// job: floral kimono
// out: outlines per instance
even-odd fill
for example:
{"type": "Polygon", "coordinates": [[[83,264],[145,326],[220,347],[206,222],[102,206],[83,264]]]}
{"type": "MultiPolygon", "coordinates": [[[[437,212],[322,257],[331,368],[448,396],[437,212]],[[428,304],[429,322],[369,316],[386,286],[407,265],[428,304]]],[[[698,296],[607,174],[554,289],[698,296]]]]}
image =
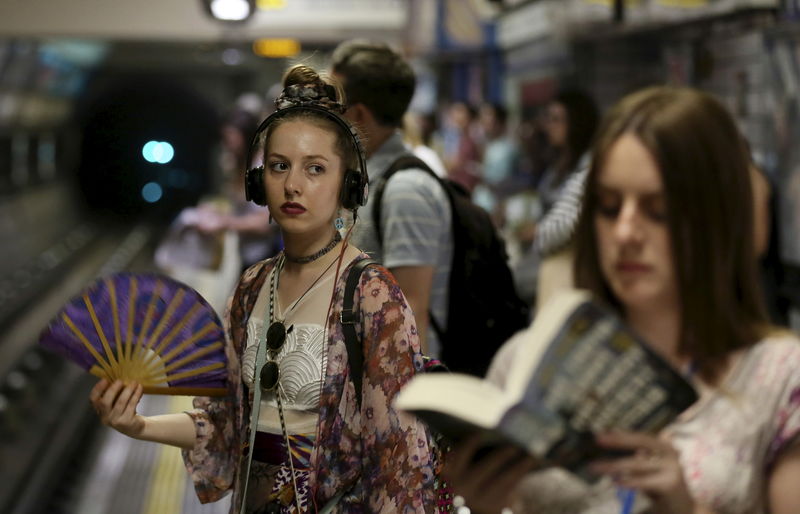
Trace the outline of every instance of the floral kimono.
{"type": "MultiPolygon", "coordinates": [[[[424,425],[411,416],[394,410],[392,402],[397,392],[412,376],[424,368],[414,318],[404,296],[392,275],[383,267],[370,266],[363,272],[355,294],[356,332],[361,335],[364,355],[361,410],[358,406],[352,381],[340,317],[346,280],[353,263],[368,256],[362,254],[343,270],[334,287],[334,304],[327,321],[327,363],[320,402],[318,436],[312,454],[310,483],[314,503],[319,509],[340,493],[346,493],[336,505],[334,512],[351,513],[435,512],[434,478],[429,435],[424,425]]],[[[215,502],[232,489],[234,494],[230,512],[238,512],[241,503],[253,394],[242,380],[241,365],[248,319],[261,289],[276,260],[272,259],[255,264],[244,273],[229,306],[227,354],[230,395],[223,398],[198,397],[194,401],[194,409],[188,413],[195,422],[197,437],[195,447],[182,453],[201,502],[215,502]]]]}

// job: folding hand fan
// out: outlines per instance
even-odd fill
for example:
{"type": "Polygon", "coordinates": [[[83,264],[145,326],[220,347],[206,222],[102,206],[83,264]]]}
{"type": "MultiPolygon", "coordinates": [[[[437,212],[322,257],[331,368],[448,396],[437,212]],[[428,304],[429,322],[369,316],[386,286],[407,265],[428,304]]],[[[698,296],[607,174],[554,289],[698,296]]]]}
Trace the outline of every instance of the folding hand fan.
{"type": "Polygon", "coordinates": [[[227,394],[226,357],[224,351],[224,332],[219,319],[211,306],[193,288],[169,278],[154,274],[119,273],[97,281],[71,300],[51,322],[40,337],[40,344],[73,361],[96,376],[112,380],[135,381],[143,385],[145,393],[159,394],[218,396],[227,394]]]}

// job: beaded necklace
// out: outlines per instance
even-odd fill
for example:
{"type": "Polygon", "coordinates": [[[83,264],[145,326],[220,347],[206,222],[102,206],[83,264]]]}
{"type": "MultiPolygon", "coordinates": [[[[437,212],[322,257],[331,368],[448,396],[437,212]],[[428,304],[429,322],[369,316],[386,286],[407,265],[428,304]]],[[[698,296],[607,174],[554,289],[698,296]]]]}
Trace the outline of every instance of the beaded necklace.
{"type": "MultiPolygon", "coordinates": [[[[293,463],[292,451],[291,444],[286,426],[281,397],[283,391],[279,378],[275,394],[282,433],[286,446],[289,464],[292,477],[292,483],[294,490],[294,499],[298,512],[302,512],[299,502],[298,490],[296,474],[293,463]]],[[[274,308],[277,298],[277,291],[279,283],[279,276],[285,263],[286,256],[285,251],[278,259],[274,269],[270,278],[270,284],[268,314],[268,318],[266,326],[270,326],[275,321],[274,308]]],[[[334,259],[291,306],[283,313],[283,322],[291,311],[295,308],[304,297],[330,269],[338,260],[334,259]]],[[[317,258],[330,250],[333,246],[329,245],[330,248],[315,258],[317,258]]],[[[287,335],[292,330],[293,325],[286,330],[287,335]]],[[[271,355],[271,359],[277,357],[277,355],[271,355]]],[[[338,241],[334,237],[334,245],[338,241]]],[[[269,352],[269,348],[264,349],[269,352]]]]}
{"type": "Polygon", "coordinates": [[[294,263],[305,264],[316,260],[328,253],[342,240],[341,234],[336,230],[333,237],[328,245],[311,255],[302,257],[295,257],[288,255],[288,253],[284,251],[284,255],[287,260],[294,263]]]}

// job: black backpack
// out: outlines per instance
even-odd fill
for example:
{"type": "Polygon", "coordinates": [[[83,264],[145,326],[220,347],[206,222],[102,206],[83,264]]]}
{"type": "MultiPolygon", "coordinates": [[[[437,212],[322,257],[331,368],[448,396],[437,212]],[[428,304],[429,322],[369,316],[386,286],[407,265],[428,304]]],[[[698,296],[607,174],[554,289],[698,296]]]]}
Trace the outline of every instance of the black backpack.
{"type": "Polygon", "coordinates": [[[443,329],[429,313],[430,324],[437,334],[441,343],[441,361],[452,371],[484,376],[497,349],[516,332],[529,325],[529,306],[517,295],[504,244],[489,215],[484,209],[473,203],[468,192],[455,182],[438,177],[421,159],[409,154],[400,157],[389,167],[372,193],[374,197],[373,220],[379,241],[382,246],[382,237],[380,224],[382,199],[386,184],[394,173],[411,168],[425,170],[438,181],[450,200],[452,215],[453,255],[449,282],[448,329],[443,329]]]}

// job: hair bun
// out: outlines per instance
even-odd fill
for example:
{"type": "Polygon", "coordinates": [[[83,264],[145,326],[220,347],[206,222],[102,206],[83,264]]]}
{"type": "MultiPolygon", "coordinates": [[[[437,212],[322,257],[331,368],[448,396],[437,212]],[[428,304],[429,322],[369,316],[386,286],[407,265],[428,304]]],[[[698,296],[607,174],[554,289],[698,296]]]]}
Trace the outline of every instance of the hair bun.
{"type": "Polygon", "coordinates": [[[333,85],[324,83],[310,84],[295,84],[287,86],[275,101],[275,106],[278,111],[289,107],[308,106],[315,106],[341,114],[345,113],[346,107],[337,101],[337,93],[336,89],[333,85]]]}

